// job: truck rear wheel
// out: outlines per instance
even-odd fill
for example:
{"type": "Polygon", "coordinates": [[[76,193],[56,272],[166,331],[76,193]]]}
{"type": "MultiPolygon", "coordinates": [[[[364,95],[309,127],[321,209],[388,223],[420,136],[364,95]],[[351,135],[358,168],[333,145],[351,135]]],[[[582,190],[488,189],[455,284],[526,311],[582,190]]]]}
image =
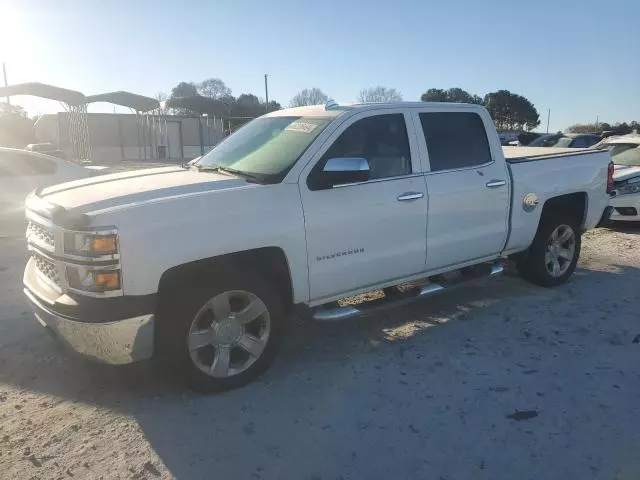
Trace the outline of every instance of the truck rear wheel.
{"type": "Polygon", "coordinates": [[[540,226],[532,244],[527,252],[518,260],[518,271],[522,277],[536,284],[546,287],[552,287],[565,283],[574,272],[579,257],[581,246],[581,237],[578,223],[574,217],[564,214],[543,216],[540,226]]]}
{"type": "Polygon", "coordinates": [[[271,285],[258,276],[250,272],[237,272],[212,281],[208,286],[185,290],[176,296],[172,311],[165,319],[171,325],[165,325],[165,334],[170,336],[162,340],[179,362],[180,370],[192,388],[204,392],[224,391],[245,385],[263,373],[269,366],[275,357],[282,333],[284,310],[280,297],[271,285]]]}

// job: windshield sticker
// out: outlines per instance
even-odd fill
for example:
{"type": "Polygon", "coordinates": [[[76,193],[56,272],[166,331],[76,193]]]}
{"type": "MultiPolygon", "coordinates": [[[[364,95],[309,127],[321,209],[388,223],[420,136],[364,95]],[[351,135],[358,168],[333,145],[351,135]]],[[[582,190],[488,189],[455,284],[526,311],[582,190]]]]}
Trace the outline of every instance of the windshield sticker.
{"type": "Polygon", "coordinates": [[[285,129],[285,131],[292,131],[304,133],[310,133],[317,128],[318,125],[316,124],[300,121],[295,121],[288,125],[285,129]]]}

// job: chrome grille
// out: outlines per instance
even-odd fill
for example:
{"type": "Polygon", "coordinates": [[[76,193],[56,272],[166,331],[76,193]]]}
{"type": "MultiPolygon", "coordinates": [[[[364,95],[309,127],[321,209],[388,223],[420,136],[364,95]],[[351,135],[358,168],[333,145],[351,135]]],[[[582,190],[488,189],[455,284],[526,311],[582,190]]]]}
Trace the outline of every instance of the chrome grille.
{"type": "Polygon", "coordinates": [[[27,239],[30,239],[33,243],[43,245],[53,250],[55,245],[55,237],[54,232],[46,228],[31,221],[29,221],[28,224],[26,234],[27,239]]]}
{"type": "Polygon", "coordinates": [[[50,282],[56,285],[60,286],[60,281],[57,268],[55,264],[49,260],[35,253],[33,256],[37,272],[50,282]]]}

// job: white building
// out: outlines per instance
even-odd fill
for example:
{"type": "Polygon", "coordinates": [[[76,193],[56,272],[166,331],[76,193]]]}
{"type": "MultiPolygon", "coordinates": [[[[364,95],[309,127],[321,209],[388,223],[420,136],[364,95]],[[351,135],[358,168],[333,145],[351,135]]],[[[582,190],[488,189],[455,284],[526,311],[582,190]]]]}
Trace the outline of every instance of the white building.
{"type": "MultiPolygon", "coordinates": [[[[224,137],[222,120],[218,118],[186,116],[89,113],[87,117],[87,128],[92,162],[98,164],[107,164],[125,160],[181,161],[196,157],[207,151],[224,137]]],[[[69,113],[62,112],[55,114],[44,115],[35,122],[35,134],[38,143],[50,143],[59,147],[70,158],[74,157],[70,131],[69,113]]]]}

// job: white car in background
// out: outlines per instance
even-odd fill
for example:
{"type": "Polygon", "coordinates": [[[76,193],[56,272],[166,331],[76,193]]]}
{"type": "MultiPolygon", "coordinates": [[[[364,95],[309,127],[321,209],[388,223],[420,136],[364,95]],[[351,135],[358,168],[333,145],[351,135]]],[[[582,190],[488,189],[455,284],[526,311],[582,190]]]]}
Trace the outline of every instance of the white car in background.
{"type": "Polygon", "coordinates": [[[640,135],[632,134],[604,139],[596,148],[609,150],[615,168],[614,173],[614,193],[609,205],[615,208],[610,218],[613,221],[640,221],[640,135]]]}
{"type": "Polygon", "coordinates": [[[26,222],[24,215],[24,203],[26,196],[36,188],[42,188],[69,181],[89,177],[95,172],[83,166],[60,158],[29,151],[9,148],[0,148],[0,237],[5,236],[23,235],[26,222]]]}

